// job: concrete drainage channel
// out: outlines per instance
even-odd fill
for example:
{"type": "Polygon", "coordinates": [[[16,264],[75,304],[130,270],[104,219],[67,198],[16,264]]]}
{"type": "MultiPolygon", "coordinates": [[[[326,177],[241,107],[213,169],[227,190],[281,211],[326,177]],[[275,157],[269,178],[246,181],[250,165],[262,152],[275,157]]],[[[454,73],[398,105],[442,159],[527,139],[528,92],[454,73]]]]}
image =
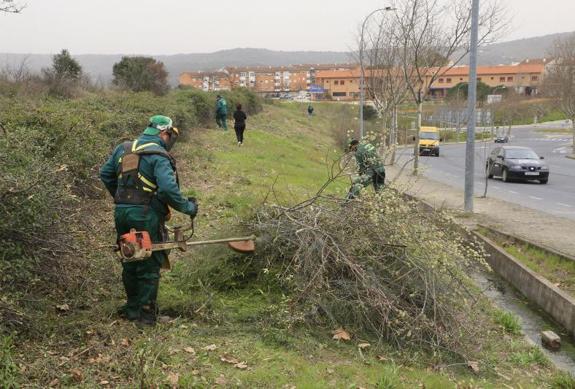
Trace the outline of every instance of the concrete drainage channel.
{"type": "MultiPolygon", "coordinates": [[[[471,275],[485,295],[493,301],[499,308],[512,313],[519,318],[523,333],[528,341],[535,346],[539,347],[552,362],[560,369],[569,372],[575,376],[575,344],[573,340],[575,336],[575,299],[564,292],[539,275],[532,271],[491,240],[475,230],[472,234],[482,242],[487,253],[487,261],[496,274],[484,272],[478,272],[471,275]],[[551,351],[543,347],[541,343],[541,333],[545,330],[552,330],[561,336],[562,348],[558,351],[551,351]]],[[[481,227],[517,243],[528,244],[544,251],[551,252],[545,248],[519,238],[508,235],[494,229],[481,227]]],[[[433,210],[434,206],[408,195],[406,197],[419,202],[424,210],[433,210]]],[[[553,255],[559,255],[568,260],[575,260],[552,250],[553,255]]],[[[469,235],[468,231],[462,228],[465,234],[469,235]]]]}
{"type": "MultiPolygon", "coordinates": [[[[543,277],[532,271],[490,239],[478,232],[472,232],[483,244],[488,255],[487,260],[492,269],[508,283],[504,283],[485,274],[475,274],[474,278],[486,295],[490,298],[501,308],[511,312],[520,318],[522,329],[527,339],[535,345],[539,346],[556,366],[575,375],[575,352],[569,350],[574,350],[573,337],[575,333],[575,300],[543,277]],[[550,351],[541,346],[541,331],[551,329],[561,335],[563,346],[561,351],[550,351]],[[531,307],[527,304],[522,303],[519,293],[536,307],[531,307]],[[539,307],[543,312],[537,312],[539,307]]],[[[522,244],[528,244],[545,252],[547,250],[531,242],[482,226],[492,233],[522,244]]],[[[563,256],[564,260],[574,260],[568,257],[563,256]]],[[[556,251],[553,255],[559,255],[556,251]]]]}

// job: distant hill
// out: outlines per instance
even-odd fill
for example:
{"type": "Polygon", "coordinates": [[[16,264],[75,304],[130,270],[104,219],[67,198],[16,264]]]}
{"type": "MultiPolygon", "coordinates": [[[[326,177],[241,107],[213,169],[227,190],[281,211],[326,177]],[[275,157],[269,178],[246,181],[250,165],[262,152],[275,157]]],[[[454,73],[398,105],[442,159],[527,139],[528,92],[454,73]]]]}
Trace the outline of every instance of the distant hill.
{"type": "Polygon", "coordinates": [[[478,57],[478,63],[485,65],[489,65],[508,64],[530,58],[543,58],[549,55],[549,51],[553,46],[554,42],[558,39],[564,38],[575,32],[567,32],[517,40],[498,43],[481,48],[478,57]]]}
{"type": "MultiPolygon", "coordinates": [[[[294,64],[347,63],[352,60],[349,53],[337,52],[296,51],[292,52],[276,51],[264,49],[238,48],[239,49],[224,50],[211,53],[160,55],[153,57],[164,63],[170,75],[170,82],[176,86],[179,74],[186,71],[211,70],[216,70],[226,66],[276,66],[294,64]]],[[[80,63],[85,71],[95,80],[99,80],[108,83],[112,78],[112,65],[121,59],[122,55],[89,55],[73,55],[80,63]]],[[[29,68],[34,72],[38,72],[44,67],[50,66],[52,56],[43,54],[0,54],[0,68],[6,65],[17,66],[25,59],[29,68]]]]}
{"type": "MultiPolygon", "coordinates": [[[[170,76],[170,84],[176,85],[179,74],[185,71],[210,70],[216,70],[226,66],[275,66],[295,64],[348,63],[354,59],[351,53],[341,52],[293,51],[291,52],[249,48],[238,48],[207,53],[167,55],[153,56],[165,64],[170,76]]],[[[499,43],[482,48],[479,55],[479,62],[486,65],[505,64],[522,61],[527,58],[540,58],[545,57],[556,39],[566,36],[571,33],[561,33],[499,43]]],[[[87,54],[83,55],[74,55],[89,75],[96,81],[107,83],[112,79],[112,66],[121,59],[122,55],[108,55],[87,54]]],[[[16,66],[26,59],[29,68],[34,72],[39,72],[41,68],[50,66],[51,60],[51,55],[41,54],[0,54],[0,69],[7,65],[16,66]]]]}

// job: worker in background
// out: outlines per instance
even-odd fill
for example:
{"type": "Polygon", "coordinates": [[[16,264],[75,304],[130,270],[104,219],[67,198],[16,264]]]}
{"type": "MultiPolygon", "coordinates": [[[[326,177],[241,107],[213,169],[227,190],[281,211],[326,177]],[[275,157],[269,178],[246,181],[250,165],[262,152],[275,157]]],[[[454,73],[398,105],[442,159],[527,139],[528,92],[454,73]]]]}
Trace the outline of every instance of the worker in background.
{"type": "Polygon", "coordinates": [[[227,125],[227,103],[225,99],[220,95],[217,95],[216,102],[216,122],[219,128],[223,128],[225,132],[226,131],[228,130],[227,125]]]}
{"type": "Polygon", "coordinates": [[[362,189],[370,185],[373,185],[375,191],[378,192],[384,187],[385,177],[385,170],[384,165],[376,149],[372,144],[365,142],[360,142],[354,139],[350,143],[349,148],[350,152],[354,152],[358,170],[359,177],[355,179],[348,193],[347,199],[352,199],[358,196],[362,189]]]}
{"type": "MultiPolygon", "coordinates": [[[[169,117],[158,115],[150,118],[148,126],[137,140],[123,143],[116,147],[111,156],[101,168],[99,176],[116,203],[114,217],[118,238],[132,229],[149,232],[153,243],[166,241],[165,221],[171,216],[169,207],[195,218],[198,208],[195,198],[186,199],[180,191],[175,161],[169,153],[181,132],[172,125],[172,121],[169,117]]],[[[123,262],[122,279],[127,298],[127,303],[118,310],[120,316],[132,321],[138,321],[138,325],[155,325],[158,307],[156,302],[161,268],[169,268],[168,256],[166,251],[157,251],[148,259],[131,262],[123,262]]]]}
{"type": "Polygon", "coordinates": [[[247,116],[243,110],[242,112],[242,107],[241,103],[236,105],[236,110],[233,115],[234,119],[234,128],[238,142],[238,146],[243,146],[244,133],[246,126],[246,122],[247,116]]]}
{"type": "Polygon", "coordinates": [[[307,108],[308,116],[309,117],[311,118],[313,114],[314,110],[314,108],[311,103],[310,103],[307,108]]]}

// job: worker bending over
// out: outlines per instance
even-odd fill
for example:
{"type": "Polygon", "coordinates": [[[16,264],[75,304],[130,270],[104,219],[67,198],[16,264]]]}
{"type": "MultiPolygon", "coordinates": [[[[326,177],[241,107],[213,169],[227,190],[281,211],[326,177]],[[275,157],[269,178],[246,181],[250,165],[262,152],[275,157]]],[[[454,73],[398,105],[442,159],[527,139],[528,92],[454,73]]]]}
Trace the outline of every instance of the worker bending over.
{"type": "Polygon", "coordinates": [[[353,199],[357,197],[363,188],[368,187],[371,183],[377,193],[383,188],[385,179],[385,170],[384,165],[376,149],[372,144],[365,142],[360,142],[354,139],[350,143],[349,148],[350,152],[354,152],[358,170],[359,177],[355,179],[348,193],[347,199],[353,199]]]}

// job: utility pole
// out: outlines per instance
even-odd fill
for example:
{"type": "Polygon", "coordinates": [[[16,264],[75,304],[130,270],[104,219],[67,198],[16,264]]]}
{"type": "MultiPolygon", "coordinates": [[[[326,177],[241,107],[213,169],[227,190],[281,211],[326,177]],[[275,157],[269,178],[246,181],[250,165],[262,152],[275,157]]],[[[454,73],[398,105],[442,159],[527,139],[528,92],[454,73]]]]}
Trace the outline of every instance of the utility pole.
{"type": "Polygon", "coordinates": [[[364,116],[365,94],[365,71],[363,62],[364,44],[365,46],[364,39],[366,25],[368,21],[375,13],[379,12],[392,11],[397,10],[387,5],[386,7],[374,10],[369,14],[365,18],[362,24],[360,40],[359,60],[360,62],[360,105],[359,109],[360,139],[364,138],[364,116]]]}
{"type": "Polygon", "coordinates": [[[468,91],[468,121],[465,166],[465,181],[464,208],[465,212],[472,213],[474,209],[473,201],[474,189],[475,136],[476,118],[477,78],[477,60],[478,38],[479,1],[480,0],[472,0],[470,51],[470,65],[468,91]]]}

